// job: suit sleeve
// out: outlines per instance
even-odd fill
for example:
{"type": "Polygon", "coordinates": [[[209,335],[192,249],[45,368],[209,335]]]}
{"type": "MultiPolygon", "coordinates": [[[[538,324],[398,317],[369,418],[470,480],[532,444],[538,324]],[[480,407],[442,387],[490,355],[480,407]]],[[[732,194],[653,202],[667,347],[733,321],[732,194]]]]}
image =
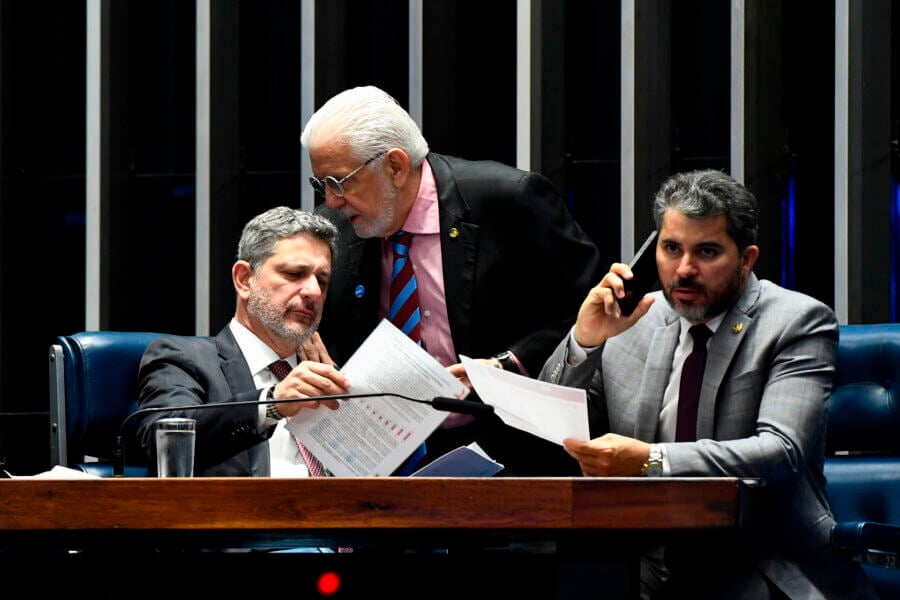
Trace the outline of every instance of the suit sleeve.
{"type": "Polygon", "coordinates": [[[506,249],[510,259],[520,262],[519,268],[524,269],[520,284],[510,300],[510,310],[521,313],[518,318],[533,325],[511,343],[511,349],[533,377],[538,374],[554,348],[567,334],[574,322],[580,304],[597,279],[600,262],[598,249],[574,219],[549,179],[539,174],[530,173],[523,177],[515,203],[517,208],[507,212],[507,225],[518,239],[506,249]]]}
{"type": "Polygon", "coordinates": [[[232,402],[258,399],[260,391],[253,389],[232,394],[221,371],[220,362],[213,346],[200,346],[205,343],[166,337],[155,340],[145,352],[139,369],[139,408],[160,407],[173,407],[171,412],[151,413],[138,422],[137,437],[152,464],[155,459],[155,421],[165,417],[187,417],[197,419],[197,431],[195,458],[195,470],[200,471],[217,464],[250,447],[266,440],[271,436],[272,428],[260,431],[257,406],[228,406],[232,402]],[[222,409],[192,410],[175,408],[201,405],[210,403],[222,403],[222,409]]]}
{"type": "Polygon", "coordinates": [[[815,463],[824,446],[825,411],[833,380],[838,331],[833,312],[818,303],[812,310],[802,310],[799,306],[768,307],[769,310],[795,310],[777,327],[769,327],[778,333],[770,337],[765,352],[760,352],[754,368],[730,375],[727,388],[720,395],[716,419],[747,420],[756,426],[745,437],[729,440],[702,440],[692,443],[667,445],[668,458],[675,476],[737,476],[762,478],[771,486],[793,486],[805,470],[807,463],[815,463]],[[746,418],[750,410],[756,419],[746,418]]]}

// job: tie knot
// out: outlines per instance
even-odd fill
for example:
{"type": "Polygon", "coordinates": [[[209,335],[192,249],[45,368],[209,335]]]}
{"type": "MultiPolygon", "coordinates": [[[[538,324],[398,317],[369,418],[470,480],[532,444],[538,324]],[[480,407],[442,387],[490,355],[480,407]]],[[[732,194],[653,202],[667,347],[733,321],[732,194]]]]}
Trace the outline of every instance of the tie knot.
{"type": "Polygon", "coordinates": [[[392,236],[394,246],[400,245],[408,247],[411,242],[412,234],[406,231],[400,230],[392,236]]]}
{"type": "Polygon", "coordinates": [[[689,332],[693,338],[695,348],[699,348],[702,346],[705,350],[705,345],[708,339],[712,336],[712,331],[705,325],[702,324],[698,325],[694,325],[690,327],[689,332]]]}
{"type": "Polygon", "coordinates": [[[287,375],[291,372],[292,368],[286,360],[282,359],[276,361],[272,363],[268,367],[272,373],[276,376],[279,381],[283,380],[287,375]]]}

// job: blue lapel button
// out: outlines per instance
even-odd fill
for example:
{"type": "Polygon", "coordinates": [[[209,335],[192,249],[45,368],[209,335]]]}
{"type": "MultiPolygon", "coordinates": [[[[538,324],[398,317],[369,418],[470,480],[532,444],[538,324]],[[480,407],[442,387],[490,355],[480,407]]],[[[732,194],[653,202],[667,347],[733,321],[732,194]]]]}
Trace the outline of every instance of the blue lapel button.
{"type": "Polygon", "coordinates": [[[364,296],[365,292],[365,289],[363,285],[357,285],[354,290],[354,294],[356,298],[360,298],[364,296]]]}

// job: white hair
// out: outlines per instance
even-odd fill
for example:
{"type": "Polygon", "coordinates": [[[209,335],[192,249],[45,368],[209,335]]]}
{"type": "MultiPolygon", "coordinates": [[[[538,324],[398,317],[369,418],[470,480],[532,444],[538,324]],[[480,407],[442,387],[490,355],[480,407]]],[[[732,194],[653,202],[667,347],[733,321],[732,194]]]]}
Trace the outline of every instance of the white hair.
{"type": "Polygon", "coordinates": [[[419,166],[430,149],[417,124],[392,96],[375,86],[362,86],[346,90],[332,97],[313,114],[307,123],[301,136],[301,144],[307,149],[320,146],[335,140],[348,145],[353,157],[364,161],[395,147],[403,150],[409,157],[411,167],[419,166]]]}

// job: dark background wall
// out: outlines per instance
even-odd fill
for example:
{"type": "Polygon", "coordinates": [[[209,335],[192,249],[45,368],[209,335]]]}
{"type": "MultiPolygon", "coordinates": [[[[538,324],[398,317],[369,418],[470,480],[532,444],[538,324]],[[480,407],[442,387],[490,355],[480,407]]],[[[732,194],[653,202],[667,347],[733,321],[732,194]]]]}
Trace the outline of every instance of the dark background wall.
{"type": "MultiPolygon", "coordinates": [[[[57,336],[85,329],[86,149],[86,5],[72,0],[0,0],[0,463],[22,475],[48,468],[48,348],[57,336]]],[[[196,3],[178,0],[103,0],[109,60],[103,65],[105,199],[101,238],[101,328],[195,334],[196,127],[196,3]]],[[[745,182],[761,201],[762,251],[757,274],[834,304],[835,3],[746,1],[745,182]]],[[[233,314],[233,293],[228,273],[241,226],[249,217],[277,204],[301,205],[300,92],[312,83],[301,80],[301,8],[297,0],[239,1],[212,1],[212,180],[210,322],[215,331],[233,314]]],[[[620,3],[532,0],[533,168],[550,176],[608,263],[620,259],[622,17],[620,3]]],[[[730,169],[730,3],[718,0],[636,1],[636,158],[635,238],[641,240],[651,227],[648,200],[665,175],[692,168],[730,169]]],[[[897,237],[894,185],[898,144],[897,12],[887,0],[851,2],[851,108],[852,144],[850,321],[895,321],[897,301],[894,289],[897,237]]],[[[423,130],[435,152],[516,162],[516,1],[449,0],[423,3],[423,130]]],[[[371,83],[383,87],[408,106],[408,1],[316,1],[316,105],[346,87],[371,83]]]]}

